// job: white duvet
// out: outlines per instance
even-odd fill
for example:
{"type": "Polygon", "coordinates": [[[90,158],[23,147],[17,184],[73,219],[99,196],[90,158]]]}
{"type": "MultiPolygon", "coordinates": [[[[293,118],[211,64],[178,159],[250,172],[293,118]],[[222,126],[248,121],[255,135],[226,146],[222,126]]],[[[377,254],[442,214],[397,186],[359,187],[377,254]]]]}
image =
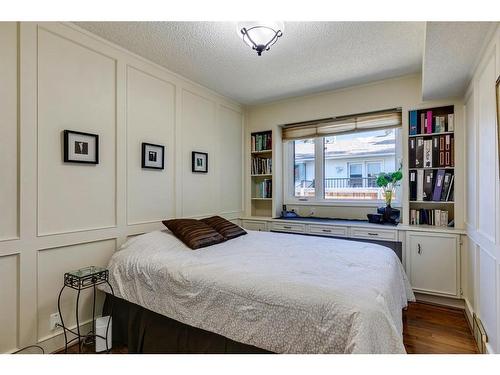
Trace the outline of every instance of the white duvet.
{"type": "Polygon", "coordinates": [[[114,254],[109,264],[110,280],[116,296],[186,324],[216,333],[236,341],[279,353],[405,353],[402,337],[402,310],[414,296],[400,261],[392,250],[375,244],[309,236],[249,231],[247,235],[216,245],[192,251],[167,231],[156,231],[133,238],[114,254]]]}

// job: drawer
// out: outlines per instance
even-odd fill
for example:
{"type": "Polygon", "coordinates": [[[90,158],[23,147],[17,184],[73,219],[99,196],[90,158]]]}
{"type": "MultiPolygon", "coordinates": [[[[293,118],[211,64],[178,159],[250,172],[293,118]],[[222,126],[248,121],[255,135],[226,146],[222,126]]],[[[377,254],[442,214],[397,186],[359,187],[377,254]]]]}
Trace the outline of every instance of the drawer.
{"type": "Polygon", "coordinates": [[[271,226],[271,230],[276,231],[287,232],[300,233],[304,233],[306,232],[304,224],[292,223],[294,224],[282,223],[272,223],[271,226]]]}
{"type": "Polygon", "coordinates": [[[309,233],[317,235],[347,237],[348,235],[348,227],[344,227],[327,225],[309,225],[309,233]]]}
{"type": "Polygon", "coordinates": [[[242,227],[249,230],[258,231],[267,231],[267,222],[263,221],[249,220],[242,220],[242,227]]]}
{"type": "Polygon", "coordinates": [[[354,238],[372,239],[376,240],[397,241],[397,230],[389,230],[374,228],[361,228],[351,227],[351,237],[354,238]]]}

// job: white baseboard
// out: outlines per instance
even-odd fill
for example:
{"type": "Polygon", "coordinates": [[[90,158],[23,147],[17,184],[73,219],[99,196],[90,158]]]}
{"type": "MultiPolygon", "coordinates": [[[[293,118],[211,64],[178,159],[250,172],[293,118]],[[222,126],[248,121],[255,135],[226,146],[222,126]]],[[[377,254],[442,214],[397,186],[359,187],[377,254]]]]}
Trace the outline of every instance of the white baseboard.
{"type": "Polygon", "coordinates": [[[491,343],[486,343],[486,353],[489,354],[496,354],[490,344],[491,343]]]}
{"type": "Polygon", "coordinates": [[[473,322],[474,310],[468,300],[468,299],[465,298],[464,301],[466,317],[470,328],[472,332],[473,330],[473,322]]]}
{"type": "MultiPolygon", "coordinates": [[[[39,340],[37,345],[41,346],[44,349],[45,353],[53,353],[57,352],[65,348],[64,334],[62,332],[39,340]]],[[[83,332],[87,333],[92,329],[91,324],[91,320],[80,325],[80,329],[83,334],[83,332]]],[[[76,336],[68,332],[68,339],[72,339],[76,336]]],[[[76,331],[76,325],[69,328],[76,331]]],[[[77,342],[75,341],[70,344],[73,345],[77,342]]]]}
{"type": "Polygon", "coordinates": [[[449,297],[439,296],[415,292],[415,295],[417,302],[424,302],[433,304],[446,306],[460,309],[465,310],[465,301],[462,299],[453,298],[449,297]]]}

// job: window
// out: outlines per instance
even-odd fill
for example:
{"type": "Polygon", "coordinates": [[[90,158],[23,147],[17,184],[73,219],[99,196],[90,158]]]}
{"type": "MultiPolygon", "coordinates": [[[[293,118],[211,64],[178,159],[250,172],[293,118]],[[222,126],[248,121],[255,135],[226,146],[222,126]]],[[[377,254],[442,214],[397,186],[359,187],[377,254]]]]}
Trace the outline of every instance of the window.
{"type": "MultiPolygon", "coordinates": [[[[399,128],[394,127],[377,130],[370,130],[356,131],[349,133],[291,141],[286,149],[288,153],[286,157],[288,165],[284,174],[290,187],[292,181],[287,176],[293,165],[293,189],[286,195],[289,204],[304,201],[317,203],[352,202],[371,202],[378,205],[383,199],[383,194],[381,190],[376,184],[377,177],[384,172],[391,172],[399,168],[399,157],[401,145],[399,128]],[[292,150],[293,157],[289,155],[292,150]]],[[[396,190],[395,199],[396,203],[399,195],[396,190]]]]}
{"type": "Polygon", "coordinates": [[[366,163],[367,176],[368,180],[367,181],[367,185],[371,187],[376,187],[376,180],[378,176],[382,173],[382,167],[383,163],[379,161],[370,161],[366,163]]]}
{"type": "Polygon", "coordinates": [[[294,152],[294,197],[315,197],[315,191],[314,185],[315,181],[315,139],[307,139],[305,140],[298,140],[293,142],[294,152]]]}

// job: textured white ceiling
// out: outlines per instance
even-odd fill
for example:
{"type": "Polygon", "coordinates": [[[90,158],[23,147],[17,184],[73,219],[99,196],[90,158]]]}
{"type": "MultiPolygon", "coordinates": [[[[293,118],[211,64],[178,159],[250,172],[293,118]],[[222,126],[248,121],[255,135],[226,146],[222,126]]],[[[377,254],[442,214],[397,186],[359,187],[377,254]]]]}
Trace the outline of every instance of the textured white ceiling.
{"type": "Polygon", "coordinates": [[[236,22],[79,22],[78,25],[135,53],[243,104],[256,104],[278,99],[360,84],[421,71],[425,29],[425,22],[285,22],[284,35],[271,49],[260,57],[241,41],[236,32],[236,22]]]}
{"type": "Polygon", "coordinates": [[[423,75],[422,94],[424,100],[429,100],[455,96],[461,96],[464,92],[473,72],[472,71],[489,34],[497,23],[493,22],[428,22],[426,30],[423,75]]]}

